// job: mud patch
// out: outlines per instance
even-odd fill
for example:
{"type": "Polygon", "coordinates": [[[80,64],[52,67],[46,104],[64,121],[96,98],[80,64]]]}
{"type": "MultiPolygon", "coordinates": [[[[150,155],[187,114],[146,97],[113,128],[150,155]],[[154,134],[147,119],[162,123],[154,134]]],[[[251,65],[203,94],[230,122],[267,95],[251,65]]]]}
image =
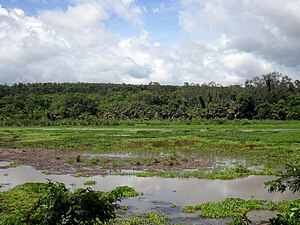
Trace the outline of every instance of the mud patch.
{"type": "Polygon", "coordinates": [[[56,174],[82,174],[90,176],[97,175],[107,175],[113,173],[111,172],[126,170],[143,171],[148,169],[165,170],[192,170],[202,168],[209,168],[213,165],[213,161],[200,159],[194,156],[190,156],[189,158],[176,155],[156,155],[144,157],[124,154],[114,155],[116,154],[95,154],[76,152],[65,151],[49,149],[8,149],[0,148],[0,156],[1,160],[12,161],[22,164],[33,166],[34,168],[56,174]]]}

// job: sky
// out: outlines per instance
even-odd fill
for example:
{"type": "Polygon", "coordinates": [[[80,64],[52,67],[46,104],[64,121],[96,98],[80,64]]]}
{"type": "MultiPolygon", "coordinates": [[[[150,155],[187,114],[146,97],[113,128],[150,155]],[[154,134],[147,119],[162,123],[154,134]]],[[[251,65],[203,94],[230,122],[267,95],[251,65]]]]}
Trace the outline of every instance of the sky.
{"type": "Polygon", "coordinates": [[[182,85],[186,82],[197,84],[213,82],[224,85],[242,84],[248,79],[275,71],[287,75],[295,80],[300,78],[300,0],[163,0],[0,0],[0,84],[47,82],[75,82],[147,84],[151,82],[157,82],[161,84],[182,85]]]}

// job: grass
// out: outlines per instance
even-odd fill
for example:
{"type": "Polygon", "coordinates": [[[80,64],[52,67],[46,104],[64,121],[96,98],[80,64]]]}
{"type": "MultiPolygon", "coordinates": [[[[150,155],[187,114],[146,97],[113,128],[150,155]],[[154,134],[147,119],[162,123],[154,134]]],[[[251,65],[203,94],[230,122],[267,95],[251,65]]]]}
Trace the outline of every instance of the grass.
{"type": "MultiPolygon", "coordinates": [[[[94,166],[111,167],[116,169],[124,167],[149,166],[150,168],[144,171],[132,174],[143,177],[156,176],[172,178],[176,177],[185,178],[193,177],[204,179],[230,179],[252,175],[274,174],[286,164],[300,163],[300,121],[231,121],[224,124],[214,124],[208,121],[196,125],[183,125],[171,124],[156,125],[136,124],[132,126],[98,127],[0,127],[0,148],[25,148],[38,151],[42,148],[64,151],[76,151],[81,156],[79,161],[76,156],[60,160],[65,160],[72,164],[78,164],[84,166],[94,166]],[[193,160],[214,160],[217,159],[226,159],[244,162],[228,167],[214,167],[208,170],[200,168],[189,171],[180,169],[176,170],[172,169],[174,165],[182,166],[193,160]],[[264,168],[258,171],[249,169],[250,166],[261,166],[264,168]],[[151,168],[155,164],[160,164],[164,170],[151,168]],[[83,153],[96,154],[92,157],[83,157],[83,153]],[[112,154],[112,156],[97,157],[97,154],[112,154]],[[113,154],[120,154],[120,157],[113,157],[113,154]]],[[[205,203],[200,205],[184,207],[186,212],[197,212],[201,217],[217,218],[233,216],[246,213],[252,210],[277,210],[281,212],[286,212],[296,204],[300,204],[300,200],[276,202],[251,199],[247,200],[236,198],[231,198],[217,203],[205,203]]],[[[16,211],[29,210],[33,207],[39,196],[46,187],[46,184],[27,183],[16,187],[10,191],[0,193],[0,216],[11,216],[16,211]]],[[[160,214],[151,212],[141,215],[136,215],[126,219],[115,219],[114,224],[171,224],[170,218],[160,214]]],[[[139,194],[131,187],[121,187],[114,190],[120,197],[133,197],[139,194]]],[[[83,176],[84,174],[78,173],[74,176],[83,176]]],[[[87,185],[92,185],[93,181],[90,181],[87,185]]],[[[173,203],[170,207],[177,207],[173,203]]]]}
{"type": "MultiPolygon", "coordinates": [[[[192,157],[203,160],[228,159],[243,160],[246,166],[256,166],[261,165],[268,170],[281,169],[286,164],[300,162],[300,121],[242,121],[237,120],[218,125],[208,121],[198,125],[170,125],[166,124],[158,126],[154,125],[138,124],[131,126],[97,127],[0,127],[0,147],[5,148],[52,149],[64,151],[78,151],[79,154],[88,152],[94,154],[130,154],[132,158],[101,157],[85,158],[81,157],[79,162],[83,165],[94,166],[99,165],[110,166],[117,169],[125,165],[129,166],[140,165],[150,165],[160,155],[167,156],[160,161],[166,168],[171,163],[178,163],[183,166],[192,157]],[[172,155],[181,157],[171,159],[172,155]]],[[[157,175],[165,177],[190,177],[192,173],[197,177],[202,178],[202,172],[180,172],[173,171],[173,176],[165,172],[145,171],[147,172],[137,174],[142,176],[157,175]]],[[[76,163],[76,158],[68,158],[69,162],[76,163]]]]}
{"type": "Polygon", "coordinates": [[[167,178],[187,178],[210,179],[218,179],[227,180],[239,178],[246,177],[250,175],[275,175],[279,172],[275,169],[265,169],[258,171],[253,170],[239,171],[236,166],[235,168],[227,168],[225,169],[221,168],[217,168],[210,170],[204,169],[200,169],[193,171],[186,171],[182,170],[174,171],[168,171],[170,170],[165,171],[150,169],[146,171],[134,173],[122,172],[115,172],[112,174],[119,175],[134,175],[138,177],[154,177],[152,176],[167,178]]]}
{"type": "Polygon", "coordinates": [[[72,156],[68,158],[68,162],[72,164],[80,165],[93,166],[102,166],[106,168],[120,167],[125,166],[146,166],[155,165],[168,166],[176,164],[178,165],[187,163],[188,159],[183,157],[179,157],[172,155],[170,156],[164,156],[156,157],[158,156],[140,157],[124,157],[126,158],[118,157],[91,157],[93,158],[86,157],[82,157],[80,158],[80,162],[77,161],[77,157],[72,156]]]}

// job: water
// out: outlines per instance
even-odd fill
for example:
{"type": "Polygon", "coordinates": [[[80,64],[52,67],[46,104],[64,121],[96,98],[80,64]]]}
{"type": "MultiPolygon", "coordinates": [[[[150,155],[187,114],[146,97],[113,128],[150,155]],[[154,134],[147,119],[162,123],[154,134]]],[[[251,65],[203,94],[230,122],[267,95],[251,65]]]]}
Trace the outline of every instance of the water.
{"type": "MultiPolygon", "coordinates": [[[[61,182],[65,183],[68,188],[75,188],[84,187],[84,182],[91,180],[98,182],[91,188],[98,190],[108,191],[118,186],[126,185],[133,187],[139,192],[143,192],[146,196],[152,200],[158,200],[175,203],[178,205],[192,205],[210,201],[216,202],[229,197],[238,197],[246,199],[255,198],[265,200],[274,200],[295,199],[300,196],[289,192],[281,193],[269,193],[264,187],[264,182],[274,178],[269,176],[250,176],[246,178],[231,180],[210,180],[190,178],[189,179],[149,177],[145,178],[132,176],[97,176],[76,178],[70,175],[50,175],[44,174],[40,171],[36,170],[32,167],[23,165],[15,168],[0,169],[0,184],[7,184],[0,188],[0,191],[5,191],[17,185],[29,182],[46,182],[48,178],[53,181],[61,182]]],[[[6,162],[1,162],[0,167],[9,164],[6,162]]]]}
{"type": "MultiPolygon", "coordinates": [[[[288,199],[298,199],[300,194],[292,194],[291,192],[277,193],[269,193],[264,187],[264,182],[275,178],[268,176],[250,176],[246,178],[231,180],[211,180],[188,178],[190,179],[148,177],[144,178],[132,176],[101,176],[83,177],[77,178],[70,175],[48,175],[29,166],[19,166],[15,168],[6,168],[9,163],[0,161],[0,187],[0,191],[6,191],[17,185],[29,182],[47,182],[47,179],[63,183],[72,190],[82,187],[86,187],[83,182],[90,181],[96,181],[96,185],[90,187],[96,190],[109,191],[119,186],[130,186],[135,188],[137,192],[144,193],[138,197],[123,199],[120,205],[129,205],[129,213],[142,213],[146,211],[158,211],[171,216],[176,219],[181,218],[188,218],[187,221],[191,220],[191,224],[196,224],[197,214],[187,214],[182,212],[183,207],[189,205],[194,205],[209,202],[217,202],[229,197],[237,197],[245,199],[250,199],[252,198],[264,200],[273,200],[278,201],[288,199]],[[173,208],[170,207],[170,203],[174,203],[179,207],[173,208]]],[[[268,212],[254,212],[251,218],[268,218],[268,212]]],[[[225,218],[224,221],[218,220],[215,221],[210,219],[208,224],[225,224],[228,222],[225,218]]]]}

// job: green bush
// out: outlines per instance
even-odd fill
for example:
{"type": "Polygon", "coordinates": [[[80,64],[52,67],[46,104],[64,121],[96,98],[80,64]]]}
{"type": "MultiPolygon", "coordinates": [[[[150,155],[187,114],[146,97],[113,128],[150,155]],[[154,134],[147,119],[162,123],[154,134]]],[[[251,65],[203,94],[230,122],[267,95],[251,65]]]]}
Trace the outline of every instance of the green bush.
{"type": "Polygon", "coordinates": [[[270,189],[267,189],[271,192],[275,192],[277,191],[284,192],[287,188],[294,193],[300,191],[300,166],[298,165],[287,165],[284,171],[279,174],[277,179],[265,182],[265,185],[270,189]]]}
{"type": "Polygon", "coordinates": [[[72,225],[81,224],[79,225],[90,224],[101,224],[115,218],[115,211],[118,206],[116,203],[119,199],[114,193],[97,192],[89,188],[83,189],[79,189],[74,192],[70,192],[63,183],[55,183],[49,182],[47,188],[42,190],[43,192],[34,204],[30,205],[30,209],[21,209],[16,211],[4,219],[3,223],[8,225],[13,224],[24,224],[57,225],[61,224],[72,225]]]}
{"type": "Polygon", "coordinates": [[[291,209],[289,213],[279,214],[273,218],[269,219],[270,224],[273,225],[299,225],[300,223],[300,205],[298,205],[298,206],[291,209]]]}

